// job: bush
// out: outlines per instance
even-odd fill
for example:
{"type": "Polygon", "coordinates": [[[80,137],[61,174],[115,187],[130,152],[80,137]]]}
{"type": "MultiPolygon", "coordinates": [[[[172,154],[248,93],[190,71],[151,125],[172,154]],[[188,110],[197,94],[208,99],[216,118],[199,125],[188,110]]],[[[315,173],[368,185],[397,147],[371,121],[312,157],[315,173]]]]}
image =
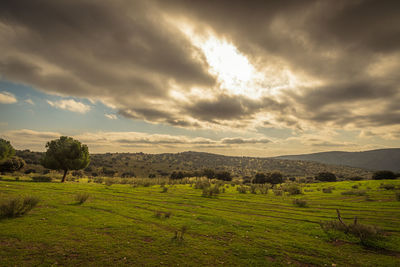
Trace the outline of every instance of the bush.
{"type": "Polygon", "coordinates": [[[315,178],[316,180],[328,182],[335,182],[337,179],[335,174],[328,172],[322,172],[318,174],[315,178]]]}
{"type": "Polygon", "coordinates": [[[250,187],[250,192],[253,194],[257,194],[257,185],[252,184],[250,187]]]}
{"type": "Polygon", "coordinates": [[[358,189],[360,187],[357,185],[353,185],[352,188],[354,189],[358,189]]]}
{"type": "Polygon", "coordinates": [[[97,183],[102,184],[104,182],[104,178],[100,177],[94,177],[93,180],[94,183],[97,183]]]}
{"type": "Polygon", "coordinates": [[[87,193],[79,193],[75,195],[75,201],[79,202],[78,203],[78,204],[82,204],[86,202],[90,195],[87,193]]]}
{"type": "Polygon", "coordinates": [[[219,185],[211,185],[213,186],[203,188],[202,195],[204,197],[210,197],[217,196],[220,192],[219,185]]]}
{"type": "Polygon", "coordinates": [[[307,207],[307,201],[302,199],[294,199],[293,202],[293,204],[299,207],[307,207]]]}
{"type": "Polygon", "coordinates": [[[332,193],[332,188],[330,187],[326,188],[322,188],[322,192],[325,193],[332,193]]]}
{"type": "Polygon", "coordinates": [[[247,193],[247,187],[242,185],[237,187],[237,191],[240,193],[245,194],[247,193]]]}
{"type": "Polygon", "coordinates": [[[349,195],[364,196],[366,195],[366,190],[348,190],[350,191],[345,191],[340,194],[344,195],[349,195]]]}
{"type": "Polygon", "coordinates": [[[53,179],[49,176],[40,175],[38,176],[33,176],[32,179],[33,182],[51,182],[52,180],[53,179]]]}
{"type": "Polygon", "coordinates": [[[391,179],[395,179],[398,177],[392,171],[388,171],[384,170],[382,171],[378,171],[373,174],[372,179],[376,180],[391,179]]]}
{"type": "Polygon", "coordinates": [[[267,182],[271,184],[281,184],[283,181],[283,175],[279,172],[274,172],[270,174],[269,174],[267,178],[267,182]]]}
{"type": "Polygon", "coordinates": [[[295,195],[302,194],[301,187],[300,189],[299,185],[295,184],[290,184],[282,188],[286,193],[287,191],[289,195],[295,195]]]}
{"type": "Polygon", "coordinates": [[[162,190],[161,193],[166,193],[168,191],[168,187],[162,186],[162,190]]]}
{"type": "Polygon", "coordinates": [[[112,178],[108,178],[106,179],[105,180],[105,185],[108,186],[112,186],[110,185],[114,184],[114,182],[112,178]]]}
{"type": "Polygon", "coordinates": [[[14,172],[19,170],[24,167],[26,163],[25,162],[22,158],[16,157],[12,157],[0,162],[0,171],[3,172],[14,172]]]}
{"type": "Polygon", "coordinates": [[[380,188],[388,190],[393,190],[397,187],[393,184],[382,184],[381,183],[380,188]]]}
{"type": "Polygon", "coordinates": [[[267,194],[269,189],[269,185],[267,184],[262,184],[264,185],[259,185],[258,187],[261,194],[267,194]]]}
{"type": "Polygon", "coordinates": [[[273,192],[275,196],[282,196],[283,195],[283,191],[280,189],[273,189],[273,192]]]}
{"type": "Polygon", "coordinates": [[[23,198],[16,198],[10,199],[0,204],[0,218],[12,218],[21,216],[27,213],[31,210],[38,204],[39,200],[39,199],[35,197],[28,196],[23,198]]]}
{"type": "Polygon", "coordinates": [[[358,181],[363,180],[363,177],[357,176],[353,177],[350,177],[349,180],[354,181],[358,181]]]}
{"type": "Polygon", "coordinates": [[[383,238],[383,232],[378,227],[369,225],[362,224],[358,223],[357,217],[355,217],[352,224],[346,224],[341,217],[339,210],[337,210],[338,221],[329,221],[320,223],[322,230],[329,235],[331,231],[337,231],[345,233],[346,235],[355,237],[359,239],[360,244],[369,247],[375,247],[375,241],[379,239],[383,238]]]}

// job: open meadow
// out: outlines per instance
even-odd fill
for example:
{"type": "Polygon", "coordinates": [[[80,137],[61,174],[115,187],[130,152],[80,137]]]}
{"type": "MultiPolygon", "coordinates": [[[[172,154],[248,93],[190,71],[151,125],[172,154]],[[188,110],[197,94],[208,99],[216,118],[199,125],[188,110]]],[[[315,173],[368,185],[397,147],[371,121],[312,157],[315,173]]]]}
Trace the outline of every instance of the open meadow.
{"type": "Polygon", "coordinates": [[[300,184],[301,193],[260,187],[252,187],[226,183],[218,188],[220,193],[211,197],[203,196],[199,183],[167,185],[146,185],[114,184],[110,186],[85,181],[61,183],[57,182],[31,182],[22,178],[16,182],[14,177],[3,176],[0,182],[0,198],[3,202],[7,199],[19,196],[32,196],[40,199],[38,205],[22,217],[0,219],[0,257],[2,266],[64,265],[99,266],[103,265],[168,266],[214,266],[218,265],[237,266],[400,266],[400,203],[399,198],[400,180],[362,181],[348,181],[329,183],[300,184]],[[378,238],[363,243],[357,238],[339,231],[323,231],[320,222],[338,221],[335,209],[339,209],[345,224],[351,224],[356,215],[358,223],[377,226],[382,232],[378,238]],[[76,194],[90,196],[80,204],[76,194]],[[239,192],[237,188],[242,188],[246,193],[239,192]]]}

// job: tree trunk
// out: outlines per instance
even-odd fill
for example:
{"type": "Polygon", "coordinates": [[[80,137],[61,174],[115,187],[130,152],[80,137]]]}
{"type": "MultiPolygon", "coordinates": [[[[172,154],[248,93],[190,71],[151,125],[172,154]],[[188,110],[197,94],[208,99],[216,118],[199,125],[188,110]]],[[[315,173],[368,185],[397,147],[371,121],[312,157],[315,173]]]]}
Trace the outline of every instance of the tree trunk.
{"type": "Polygon", "coordinates": [[[65,180],[68,170],[64,170],[64,174],[62,180],[61,181],[62,183],[66,181],[65,180]]]}

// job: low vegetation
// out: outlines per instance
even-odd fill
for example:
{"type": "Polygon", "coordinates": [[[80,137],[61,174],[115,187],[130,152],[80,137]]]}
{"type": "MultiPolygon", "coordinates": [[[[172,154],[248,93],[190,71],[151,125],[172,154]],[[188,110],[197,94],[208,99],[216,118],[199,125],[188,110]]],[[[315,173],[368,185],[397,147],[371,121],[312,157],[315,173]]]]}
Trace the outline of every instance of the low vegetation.
{"type": "Polygon", "coordinates": [[[29,196],[25,197],[16,197],[5,200],[0,203],[0,218],[12,218],[21,216],[28,213],[31,210],[39,203],[39,199],[35,197],[29,196]]]}
{"type": "Polygon", "coordinates": [[[84,203],[89,199],[90,195],[87,193],[79,193],[75,195],[75,200],[79,205],[80,203],[80,205],[84,203]]]}

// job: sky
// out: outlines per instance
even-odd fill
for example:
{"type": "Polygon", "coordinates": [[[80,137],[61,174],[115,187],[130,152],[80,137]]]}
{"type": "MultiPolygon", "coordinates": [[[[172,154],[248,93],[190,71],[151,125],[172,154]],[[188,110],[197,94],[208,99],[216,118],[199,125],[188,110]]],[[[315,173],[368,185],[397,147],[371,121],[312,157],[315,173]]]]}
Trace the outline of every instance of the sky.
{"type": "Polygon", "coordinates": [[[258,1],[221,0],[217,1],[163,0],[80,0],[42,0],[30,1],[0,1],[0,137],[9,140],[15,148],[45,151],[45,143],[66,134],[88,145],[91,153],[118,152],[172,153],[186,151],[201,151],[227,155],[264,157],[325,151],[359,151],[400,146],[400,1],[345,0],[329,1],[308,0],[258,1]]]}

